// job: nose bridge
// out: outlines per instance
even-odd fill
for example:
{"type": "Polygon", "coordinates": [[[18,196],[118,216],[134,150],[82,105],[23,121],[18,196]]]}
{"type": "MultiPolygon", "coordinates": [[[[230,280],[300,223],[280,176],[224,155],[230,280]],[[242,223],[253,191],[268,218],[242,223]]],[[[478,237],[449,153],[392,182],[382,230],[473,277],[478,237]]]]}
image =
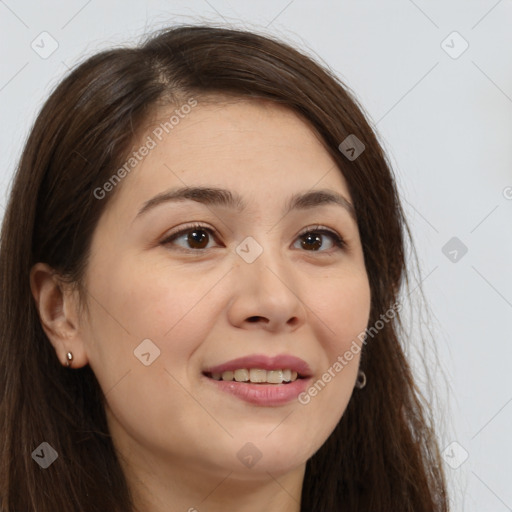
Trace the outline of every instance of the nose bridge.
{"type": "Polygon", "coordinates": [[[287,324],[296,324],[304,315],[304,308],[299,297],[298,280],[294,276],[294,270],[282,252],[275,236],[265,234],[258,236],[260,243],[254,237],[248,237],[242,241],[236,249],[238,259],[234,271],[236,303],[235,310],[239,321],[246,321],[253,322],[261,319],[274,329],[287,324]]]}
{"type": "Polygon", "coordinates": [[[249,236],[240,243],[236,250],[239,257],[242,261],[239,261],[239,271],[244,277],[248,275],[254,274],[254,282],[258,288],[262,288],[268,285],[277,288],[284,287],[289,290],[282,281],[286,282],[287,276],[291,276],[292,271],[287,265],[276,237],[267,233],[257,235],[258,241],[255,237],[249,236]]]}

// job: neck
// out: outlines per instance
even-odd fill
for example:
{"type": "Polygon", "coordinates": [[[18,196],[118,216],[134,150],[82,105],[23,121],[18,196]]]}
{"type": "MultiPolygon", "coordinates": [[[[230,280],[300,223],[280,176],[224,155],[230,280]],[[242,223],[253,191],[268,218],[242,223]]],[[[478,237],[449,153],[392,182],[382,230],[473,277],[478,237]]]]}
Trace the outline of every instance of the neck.
{"type": "Polygon", "coordinates": [[[254,475],[250,478],[239,475],[229,470],[206,471],[197,467],[188,466],[182,461],[166,467],[153,463],[142,468],[138,462],[136,471],[130,470],[130,466],[125,464],[124,468],[135,504],[135,512],[167,512],[171,509],[187,512],[224,512],[228,509],[235,509],[240,512],[300,512],[301,492],[305,469],[305,464],[283,475],[273,475],[271,471],[263,471],[254,475]]]}

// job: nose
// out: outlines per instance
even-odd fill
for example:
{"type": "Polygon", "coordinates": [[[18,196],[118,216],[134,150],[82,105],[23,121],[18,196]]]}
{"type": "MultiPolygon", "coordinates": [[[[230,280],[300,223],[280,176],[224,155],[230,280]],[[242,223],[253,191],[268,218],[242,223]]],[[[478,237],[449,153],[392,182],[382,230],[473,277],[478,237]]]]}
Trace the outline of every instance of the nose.
{"type": "Polygon", "coordinates": [[[269,251],[264,251],[254,262],[248,263],[243,260],[236,262],[231,276],[233,284],[232,291],[233,296],[230,302],[228,314],[229,321],[238,328],[251,329],[263,329],[273,332],[290,332],[296,330],[306,322],[306,308],[301,299],[300,275],[291,268],[277,258],[271,256],[269,251]]]}

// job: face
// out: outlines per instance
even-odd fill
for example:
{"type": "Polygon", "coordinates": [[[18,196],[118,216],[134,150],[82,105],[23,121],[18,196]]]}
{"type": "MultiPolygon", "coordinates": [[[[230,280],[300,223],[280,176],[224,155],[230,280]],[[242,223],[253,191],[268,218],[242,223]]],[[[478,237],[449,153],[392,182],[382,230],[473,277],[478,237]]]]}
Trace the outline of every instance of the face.
{"type": "MultiPolygon", "coordinates": [[[[370,292],[356,220],[350,212],[351,198],[341,171],[306,123],[290,111],[274,105],[246,101],[206,104],[200,102],[167,133],[150,131],[133,148],[152,147],[120,184],[95,230],[85,280],[89,309],[79,323],[88,360],[106,396],[107,418],[116,447],[129,459],[149,465],[163,463],[213,474],[231,471],[248,480],[267,473],[283,474],[301,466],[318,450],[338,423],[353,392],[360,357],[354,343],[367,326],[370,309],[370,292]],[[194,187],[226,190],[222,194],[191,192],[194,187]],[[171,198],[177,189],[188,187],[189,198],[171,198]],[[339,358],[351,350],[353,358],[341,365],[339,358]]],[[[154,127],[173,114],[161,111],[154,127]]]]}

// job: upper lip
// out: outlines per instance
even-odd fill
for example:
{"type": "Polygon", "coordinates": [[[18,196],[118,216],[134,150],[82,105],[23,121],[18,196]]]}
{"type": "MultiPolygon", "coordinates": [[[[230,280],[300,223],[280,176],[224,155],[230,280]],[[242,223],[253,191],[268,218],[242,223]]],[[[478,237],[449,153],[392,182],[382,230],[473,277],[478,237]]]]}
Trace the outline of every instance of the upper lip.
{"type": "Polygon", "coordinates": [[[204,373],[222,373],[226,371],[233,371],[239,369],[249,369],[254,368],[266,370],[280,370],[289,369],[296,372],[301,377],[310,377],[312,373],[310,366],[304,360],[292,355],[284,354],[273,356],[269,356],[261,354],[256,354],[234,359],[216,366],[210,367],[204,370],[204,373]]]}

